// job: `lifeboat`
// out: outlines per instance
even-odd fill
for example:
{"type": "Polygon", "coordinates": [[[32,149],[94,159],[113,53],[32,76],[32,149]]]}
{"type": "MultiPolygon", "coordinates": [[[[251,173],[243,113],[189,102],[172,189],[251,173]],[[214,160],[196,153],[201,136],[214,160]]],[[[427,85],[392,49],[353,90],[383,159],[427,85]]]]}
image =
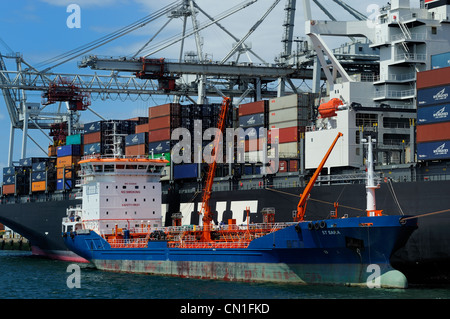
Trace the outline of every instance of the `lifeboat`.
{"type": "Polygon", "coordinates": [[[337,98],[334,98],[329,101],[320,105],[318,109],[320,116],[320,118],[325,118],[332,117],[337,115],[336,112],[337,111],[339,106],[343,105],[343,101],[337,98]]]}

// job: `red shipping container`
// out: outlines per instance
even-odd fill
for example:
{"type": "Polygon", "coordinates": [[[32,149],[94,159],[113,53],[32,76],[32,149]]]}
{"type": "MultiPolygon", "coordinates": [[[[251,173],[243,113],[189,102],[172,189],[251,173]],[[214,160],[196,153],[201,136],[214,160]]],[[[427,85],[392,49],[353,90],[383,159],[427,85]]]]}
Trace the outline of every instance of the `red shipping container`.
{"type": "Polygon", "coordinates": [[[450,122],[442,122],[444,123],[439,123],[422,125],[418,125],[416,129],[417,131],[417,142],[419,143],[435,141],[446,140],[450,140],[450,122]]]}
{"type": "Polygon", "coordinates": [[[135,130],[135,132],[136,134],[141,133],[148,132],[149,130],[148,122],[144,124],[136,125],[135,130]]]}
{"type": "Polygon", "coordinates": [[[290,160],[289,163],[289,172],[294,172],[298,171],[298,160],[290,160]]]}
{"type": "Polygon", "coordinates": [[[101,131],[97,132],[84,134],[84,142],[85,146],[87,144],[100,143],[101,141],[101,131]]]}
{"type": "MultiPolygon", "coordinates": [[[[275,135],[273,138],[278,141],[279,145],[280,143],[284,143],[297,142],[299,139],[299,129],[298,125],[293,127],[283,128],[278,129],[278,135],[275,135]]],[[[268,130],[268,139],[269,143],[272,136],[272,130],[268,130]]]]}
{"type": "Polygon", "coordinates": [[[419,72],[418,71],[417,76],[416,85],[417,89],[420,89],[432,87],[446,85],[450,84],[450,66],[445,68],[441,68],[427,71],[419,72]]]}
{"type": "Polygon", "coordinates": [[[265,113],[267,104],[268,101],[264,100],[263,100],[255,102],[249,103],[239,105],[239,107],[238,112],[239,116],[243,116],[253,114],[261,113],[265,113]]]}
{"type": "Polygon", "coordinates": [[[279,168],[278,172],[287,172],[287,161],[283,160],[280,160],[279,163],[279,168]]]}
{"type": "Polygon", "coordinates": [[[149,119],[149,121],[148,126],[149,130],[156,130],[164,128],[170,128],[171,126],[171,120],[170,114],[169,116],[165,116],[156,118],[149,119]]]}
{"type": "Polygon", "coordinates": [[[148,155],[148,144],[137,144],[139,145],[127,146],[125,149],[125,155],[128,156],[141,156],[148,155]]]}
{"type": "Polygon", "coordinates": [[[157,106],[151,107],[149,109],[149,119],[154,118],[170,115],[179,115],[180,105],[175,103],[169,103],[161,105],[157,106]]]}
{"type": "Polygon", "coordinates": [[[148,125],[149,130],[155,130],[165,128],[175,128],[180,126],[180,119],[179,117],[171,116],[165,116],[161,117],[155,118],[149,120],[148,125]]]}
{"type": "Polygon", "coordinates": [[[162,129],[149,131],[148,138],[148,142],[164,141],[172,139],[171,138],[171,129],[169,128],[166,128],[162,129]]]}
{"type": "Polygon", "coordinates": [[[266,142],[266,139],[264,138],[260,138],[262,139],[253,139],[251,143],[250,140],[245,140],[245,152],[263,150],[263,146],[266,142]],[[260,143],[263,143],[261,148],[260,143]]]}

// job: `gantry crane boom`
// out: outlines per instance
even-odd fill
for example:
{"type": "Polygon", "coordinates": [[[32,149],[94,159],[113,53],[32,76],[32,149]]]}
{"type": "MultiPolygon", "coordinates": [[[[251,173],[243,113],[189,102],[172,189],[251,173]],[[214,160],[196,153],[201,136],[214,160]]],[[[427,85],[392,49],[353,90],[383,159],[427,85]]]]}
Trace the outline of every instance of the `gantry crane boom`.
{"type": "MultiPolygon", "coordinates": [[[[205,183],[205,186],[203,194],[202,203],[200,213],[204,216],[202,217],[203,225],[202,241],[211,241],[210,230],[210,226],[213,218],[210,206],[210,201],[213,183],[215,175],[217,164],[217,160],[219,144],[221,139],[216,136],[215,139],[214,147],[211,154],[212,156],[211,162],[209,165],[205,183]]],[[[229,107],[231,103],[231,99],[225,96],[221,105],[218,122],[218,129],[222,134],[225,128],[226,117],[229,107]]]]}

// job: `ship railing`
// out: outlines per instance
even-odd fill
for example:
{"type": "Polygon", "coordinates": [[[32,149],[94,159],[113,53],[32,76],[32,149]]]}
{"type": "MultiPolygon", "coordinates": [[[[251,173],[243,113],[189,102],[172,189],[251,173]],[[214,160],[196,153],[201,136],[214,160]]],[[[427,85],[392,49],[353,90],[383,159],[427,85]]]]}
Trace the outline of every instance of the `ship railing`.
{"type": "Polygon", "coordinates": [[[426,61],[426,54],[408,53],[400,53],[402,54],[397,54],[395,57],[395,61],[404,60],[424,61],[426,61]]]}
{"type": "MultiPolygon", "coordinates": [[[[270,232],[285,228],[295,224],[291,222],[281,222],[279,223],[271,223],[245,224],[231,224],[215,225],[209,226],[209,231],[244,231],[248,230],[270,232]]],[[[181,234],[185,232],[194,231],[201,231],[205,230],[203,226],[195,225],[172,226],[162,227],[151,227],[153,226],[145,227],[145,224],[144,227],[140,227],[130,228],[130,233],[149,234],[155,231],[162,231],[166,233],[179,233],[181,234]]]]}
{"type": "Polygon", "coordinates": [[[110,244],[111,248],[142,248],[147,247],[148,240],[144,238],[137,238],[135,239],[108,239],[108,243],[110,244]]]}
{"type": "Polygon", "coordinates": [[[82,160],[97,159],[114,159],[118,158],[123,159],[149,159],[148,155],[142,155],[130,156],[120,155],[122,156],[114,155],[84,155],[83,157],[82,155],[82,160]]]}
{"type": "Polygon", "coordinates": [[[425,33],[411,33],[411,37],[409,38],[408,38],[402,33],[398,34],[396,34],[391,36],[391,41],[401,41],[408,40],[419,41],[423,41],[427,39],[427,34],[425,33]]]}
{"type": "Polygon", "coordinates": [[[180,241],[178,242],[169,242],[168,245],[169,248],[205,248],[216,249],[225,248],[229,249],[234,248],[247,248],[250,242],[249,241],[227,242],[209,242],[187,241],[180,241]]]}

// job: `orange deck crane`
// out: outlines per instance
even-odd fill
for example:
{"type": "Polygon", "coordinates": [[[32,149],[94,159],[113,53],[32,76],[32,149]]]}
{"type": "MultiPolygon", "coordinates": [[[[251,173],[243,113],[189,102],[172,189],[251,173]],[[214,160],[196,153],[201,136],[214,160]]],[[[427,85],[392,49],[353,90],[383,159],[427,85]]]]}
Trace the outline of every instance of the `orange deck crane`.
{"type": "Polygon", "coordinates": [[[323,159],[305,188],[302,194],[299,202],[297,208],[297,213],[294,217],[294,221],[297,222],[303,221],[306,210],[306,206],[312,187],[313,187],[331,152],[335,146],[338,140],[343,134],[339,132],[323,159]]]}
{"type": "MultiPolygon", "coordinates": [[[[219,139],[215,136],[215,142],[214,147],[211,154],[212,158],[211,162],[209,165],[205,183],[200,214],[203,214],[202,220],[203,222],[203,230],[201,238],[201,241],[206,242],[211,241],[211,223],[213,219],[213,215],[211,211],[210,205],[210,201],[213,183],[217,165],[217,151],[219,147],[219,139]]],[[[225,128],[226,117],[229,107],[231,103],[231,99],[227,97],[224,97],[222,102],[218,120],[218,129],[222,134],[225,128]]]]}

